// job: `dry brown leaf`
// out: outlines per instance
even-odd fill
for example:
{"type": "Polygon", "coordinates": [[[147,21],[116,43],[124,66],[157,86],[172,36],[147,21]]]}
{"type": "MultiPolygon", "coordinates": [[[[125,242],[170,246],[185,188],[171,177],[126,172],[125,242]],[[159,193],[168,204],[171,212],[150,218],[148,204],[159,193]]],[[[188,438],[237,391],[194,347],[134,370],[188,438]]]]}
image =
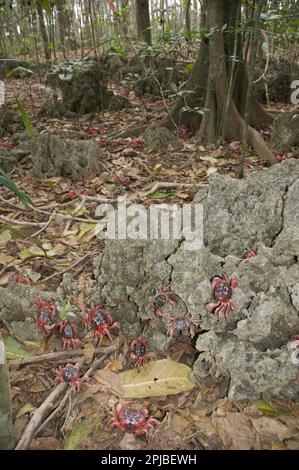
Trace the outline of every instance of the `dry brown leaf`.
{"type": "Polygon", "coordinates": [[[277,419],[272,418],[265,416],[254,419],[250,419],[256,431],[262,435],[269,437],[277,436],[278,440],[281,440],[293,437],[294,435],[294,430],[289,429],[289,428],[277,419]]]}
{"type": "Polygon", "coordinates": [[[211,419],[213,425],[218,435],[223,443],[225,449],[238,450],[247,450],[254,449],[255,443],[255,433],[253,428],[249,419],[245,417],[242,413],[233,412],[227,413],[225,417],[213,416],[211,419]]]}

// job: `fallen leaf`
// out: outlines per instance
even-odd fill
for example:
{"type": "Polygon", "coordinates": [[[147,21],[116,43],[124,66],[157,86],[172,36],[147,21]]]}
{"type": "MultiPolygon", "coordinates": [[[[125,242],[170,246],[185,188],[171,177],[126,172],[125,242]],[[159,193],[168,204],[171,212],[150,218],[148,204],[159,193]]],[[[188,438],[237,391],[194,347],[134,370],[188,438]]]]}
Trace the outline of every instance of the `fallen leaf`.
{"type": "Polygon", "coordinates": [[[4,266],[5,266],[13,260],[14,258],[10,256],[8,256],[2,253],[0,253],[0,264],[4,266]]]}
{"type": "Polygon", "coordinates": [[[30,403],[25,403],[27,404],[23,405],[19,411],[16,416],[17,418],[26,414],[29,413],[34,412],[32,411],[36,410],[36,407],[30,403]]]}
{"type": "Polygon", "coordinates": [[[251,419],[252,424],[257,432],[265,436],[277,436],[278,440],[282,440],[290,438],[294,435],[294,430],[289,429],[287,426],[282,423],[277,419],[272,418],[264,416],[256,419],[251,419]]]}
{"type": "Polygon", "coordinates": [[[5,352],[7,359],[17,359],[26,358],[28,355],[20,346],[18,342],[11,336],[6,336],[8,337],[4,337],[5,351],[5,352]]]}
{"type": "Polygon", "coordinates": [[[0,233],[0,244],[1,246],[5,245],[11,240],[12,236],[11,231],[9,230],[4,230],[4,231],[0,233]]]}
{"type": "Polygon", "coordinates": [[[156,396],[171,395],[191,390],[195,385],[191,369],[186,365],[167,359],[161,359],[163,360],[154,361],[138,369],[132,369],[122,373],[120,375],[123,381],[122,383],[124,392],[123,397],[126,398],[142,398],[156,396]]]}
{"type": "Polygon", "coordinates": [[[161,191],[157,191],[155,192],[150,195],[149,196],[150,199],[164,199],[174,195],[175,194],[168,193],[161,191]]]}
{"type": "Polygon", "coordinates": [[[206,171],[206,175],[208,176],[212,174],[217,172],[217,168],[213,167],[211,167],[206,171]]]}
{"type": "Polygon", "coordinates": [[[215,157],[209,156],[200,156],[199,158],[200,160],[209,162],[214,164],[217,163],[218,163],[218,161],[215,157]]]}
{"type": "Polygon", "coordinates": [[[274,410],[272,406],[267,402],[263,400],[259,400],[256,405],[258,410],[259,410],[266,416],[277,416],[278,414],[278,412],[274,410]]]}
{"type": "Polygon", "coordinates": [[[101,411],[100,413],[98,412],[93,413],[87,417],[86,421],[80,423],[76,426],[74,428],[69,435],[66,440],[64,450],[73,450],[77,449],[80,445],[92,432],[95,429],[100,425],[103,418],[103,412],[101,411]]]}

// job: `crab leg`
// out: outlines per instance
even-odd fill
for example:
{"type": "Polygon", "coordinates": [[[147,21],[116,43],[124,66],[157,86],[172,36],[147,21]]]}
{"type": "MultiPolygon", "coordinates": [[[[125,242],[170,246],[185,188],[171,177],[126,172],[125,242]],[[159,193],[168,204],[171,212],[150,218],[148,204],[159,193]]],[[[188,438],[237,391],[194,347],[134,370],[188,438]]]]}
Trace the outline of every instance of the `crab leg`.
{"type": "Polygon", "coordinates": [[[206,307],[206,309],[212,312],[216,309],[221,305],[221,302],[219,301],[216,303],[207,303],[205,307],[206,307]]]}

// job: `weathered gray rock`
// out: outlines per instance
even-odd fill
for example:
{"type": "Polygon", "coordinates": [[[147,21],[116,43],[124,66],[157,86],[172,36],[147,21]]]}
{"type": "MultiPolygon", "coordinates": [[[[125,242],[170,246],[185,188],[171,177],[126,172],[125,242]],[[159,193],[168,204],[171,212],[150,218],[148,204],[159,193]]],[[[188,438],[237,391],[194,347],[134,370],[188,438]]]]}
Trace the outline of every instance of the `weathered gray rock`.
{"type": "MultiPolygon", "coordinates": [[[[256,244],[260,242],[267,246],[272,246],[275,239],[281,233],[283,226],[284,201],[289,189],[299,177],[299,163],[295,160],[291,160],[262,172],[255,172],[248,179],[239,180],[213,173],[209,179],[209,188],[205,200],[204,208],[205,212],[204,219],[204,238],[205,244],[213,253],[223,256],[231,254],[241,256],[246,251],[253,248],[256,244]]],[[[290,205],[291,213],[296,214],[290,205]]]]}
{"type": "Polygon", "coordinates": [[[2,148],[0,146],[0,168],[1,168],[6,172],[10,172],[13,167],[13,166],[17,164],[17,160],[16,159],[8,149],[2,148]]]}
{"type": "Polygon", "coordinates": [[[150,125],[144,133],[144,137],[146,146],[149,150],[155,152],[159,152],[166,151],[170,149],[182,149],[183,145],[180,139],[174,134],[166,128],[156,125],[150,125]]]}
{"type": "MultiPolygon", "coordinates": [[[[299,160],[290,160],[265,171],[253,174],[243,181],[217,175],[211,176],[209,188],[199,193],[194,201],[204,203],[204,246],[194,251],[186,250],[186,240],[107,240],[104,252],[94,260],[95,278],[86,291],[85,300],[87,304],[91,300],[109,309],[115,320],[120,321],[122,330],[127,340],[137,336],[145,327],[150,349],[160,353],[168,351],[171,340],[175,342],[181,333],[189,338],[189,330],[175,330],[173,338],[168,335],[169,321],[165,318],[159,318],[149,306],[158,288],[171,283],[172,300],[176,301],[176,306],[166,305],[163,309],[171,318],[181,318],[188,312],[197,334],[196,345],[199,355],[194,365],[194,371],[198,381],[208,386],[216,382],[229,383],[228,394],[230,399],[253,399],[280,394],[288,398],[299,399],[298,367],[292,359],[291,336],[299,333],[298,309],[299,303],[299,160]],[[234,311],[230,311],[228,321],[221,319],[206,309],[206,303],[213,301],[210,280],[225,273],[230,279],[236,278],[239,286],[233,290],[234,311]],[[241,259],[245,251],[257,247],[257,255],[245,262],[241,259]]],[[[0,306],[0,314],[34,309],[32,302],[28,304],[25,294],[18,297],[9,291],[0,306]]],[[[78,287],[66,276],[57,293],[57,297],[66,301],[78,295],[78,287]]],[[[21,319],[13,321],[23,321],[26,317],[23,312],[21,319]]]]}
{"type": "Polygon", "coordinates": [[[288,152],[295,148],[299,148],[299,113],[298,108],[294,110],[289,112],[285,112],[281,114],[274,120],[270,143],[273,148],[277,151],[284,152],[288,152]]]}
{"type": "Polygon", "coordinates": [[[139,334],[144,323],[148,328],[147,333],[152,347],[159,350],[167,349],[169,344],[167,337],[167,320],[159,319],[148,307],[149,300],[154,295],[155,289],[170,281],[174,297],[181,310],[173,312],[170,306],[165,307],[167,313],[181,316],[187,310],[194,324],[200,318],[200,332],[196,344],[200,355],[193,367],[199,381],[207,381],[229,380],[229,398],[235,399],[267,397],[278,393],[292,399],[298,397],[299,385],[295,380],[298,370],[291,360],[290,337],[299,331],[298,311],[299,297],[299,271],[298,267],[299,241],[298,205],[299,201],[299,161],[293,160],[252,175],[248,179],[241,181],[218,175],[212,175],[208,189],[199,193],[195,201],[204,203],[204,247],[195,251],[187,251],[183,240],[174,242],[107,241],[103,256],[95,262],[103,304],[113,305],[115,319],[120,321],[127,335],[139,334]],[[220,320],[204,307],[211,300],[211,278],[225,274],[238,280],[238,286],[233,292],[234,312],[230,311],[229,320],[220,320]],[[257,247],[258,255],[245,262],[241,261],[244,251],[257,247]],[[159,330],[159,343],[153,346],[152,339],[159,330]]]}
{"type": "Polygon", "coordinates": [[[69,177],[75,180],[81,179],[85,176],[90,175],[96,175],[99,170],[99,166],[98,162],[101,156],[101,151],[95,143],[88,141],[80,141],[61,139],[55,135],[47,134],[41,134],[32,145],[33,172],[35,176],[41,178],[58,176],[69,177]]]}

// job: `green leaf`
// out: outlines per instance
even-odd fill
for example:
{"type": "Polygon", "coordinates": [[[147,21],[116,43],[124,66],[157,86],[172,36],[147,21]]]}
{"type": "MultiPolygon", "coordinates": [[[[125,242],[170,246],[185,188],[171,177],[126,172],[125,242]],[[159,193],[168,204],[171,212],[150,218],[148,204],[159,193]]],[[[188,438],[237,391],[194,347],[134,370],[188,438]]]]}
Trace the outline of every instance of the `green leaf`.
{"type": "Polygon", "coordinates": [[[43,9],[47,14],[49,16],[51,16],[52,12],[52,9],[50,4],[48,0],[38,0],[40,4],[43,9]]]}
{"type": "Polygon", "coordinates": [[[279,413],[273,409],[273,407],[267,402],[263,400],[259,400],[256,405],[258,410],[261,411],[264,415],[269,416],[277,416],[279,413]]]}
{"type": "Polygon", "coordinates": [[[29,138],[33,139],[34,137],[32,125],[27,113],[22,103],[18,100],[16,100],[16,102],[19,112],[21,116],[22,121],[29,138]]]}
{"type": "Polygon", "coordinates": [[[67,314],[72,310],[72,306],[71,306],[70,302],[66,302],[68,303],[60,310],[59,315],[60,319],[65,320],[67,318],[67,314]]]}
{"type": "Polygon", "coordinates": [[[29,207],[32,206],[34,207],[34,204],[29,196],[17,187],[13,181],[8,177],[4,171],[0,168],[0,183],[1,183],[16,195],[19,199],[24,205],[29,207]]]}
{"type": "Polygon", "coordinates": [[[27,404],[23,405],[19,411],[16,416],[17,418],[22,416],[28,413],[30,413],[36,410],[36,407],[30,403],[25,403],[27,404]]]}
{"type": "Polygon", "coordinates": [[[12,238],[11,231],[9,230],[5,230],[0,233],[0,246],[6,245],[11,239],[12,238]]]}
{"type": "Polygon", "coordinates": [[[4,337],[5,351],[7,359],[19,359],[26,358],[28,355],[21,347],[17,341],[11,336],[6,336],[8,337],[4,337]]]}
{"type": "Polygon", "coordinates": [[[66,439],[66,443],[64,449],[67,450],[73,450],[77,449],[80,445],[93,431],[95,429],[99,427],[104,417],[103,411],[99,412],[95,412],[89,415],[84,422],[80,423],[76,426],[74,428],[66,439]]]}
{"type": "Polygon", "coordinates": [[[175,194],[169,193],[168,193],[161,191],[157,191],[148,196],[151,199],[164,199],[174,195],[175,194]]]}

